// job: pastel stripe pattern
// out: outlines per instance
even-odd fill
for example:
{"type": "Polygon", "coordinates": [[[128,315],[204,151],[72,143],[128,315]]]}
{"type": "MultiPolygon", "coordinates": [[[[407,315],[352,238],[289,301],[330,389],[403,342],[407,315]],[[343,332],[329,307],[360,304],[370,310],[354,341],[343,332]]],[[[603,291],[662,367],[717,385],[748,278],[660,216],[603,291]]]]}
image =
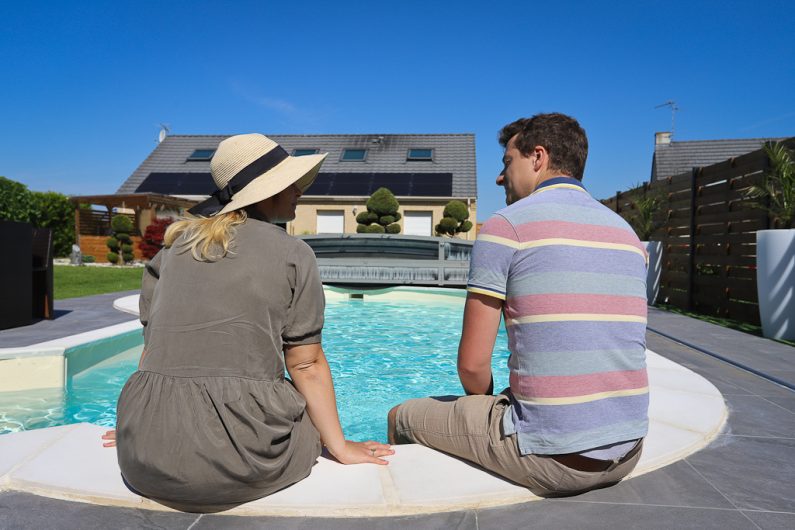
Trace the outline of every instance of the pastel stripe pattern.
{"type": "Polygon", "coordinates": [[[631,227],[620,217],[593,199],[575,179],[557,178],[544,184],[533,194],[498,212],[483,224],[471,255],[468,291],[504,300],[503,309],[511,355],[509,362],[512,406],[503,418],[506,435],[516,432],[522,453],[553,454],[586,453],[597,447],[645,437],[648,427],[648,382],[645,363],[645,333],[647,310],[645,291],[646,253],[631,227]]]}

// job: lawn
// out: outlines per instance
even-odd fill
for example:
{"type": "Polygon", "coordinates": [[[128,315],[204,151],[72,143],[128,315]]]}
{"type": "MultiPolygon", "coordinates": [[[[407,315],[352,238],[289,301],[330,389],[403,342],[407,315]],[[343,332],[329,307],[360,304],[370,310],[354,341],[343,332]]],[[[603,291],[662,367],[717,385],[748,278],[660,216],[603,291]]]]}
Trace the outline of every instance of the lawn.
{"type": "Polygon", "coordinates": [[[140,289],[143,270],[142,268],[102,267],[92,267],[54,266],[54,296],[55,300],[62,299],[87,296],[91,295],[140,289]]]}

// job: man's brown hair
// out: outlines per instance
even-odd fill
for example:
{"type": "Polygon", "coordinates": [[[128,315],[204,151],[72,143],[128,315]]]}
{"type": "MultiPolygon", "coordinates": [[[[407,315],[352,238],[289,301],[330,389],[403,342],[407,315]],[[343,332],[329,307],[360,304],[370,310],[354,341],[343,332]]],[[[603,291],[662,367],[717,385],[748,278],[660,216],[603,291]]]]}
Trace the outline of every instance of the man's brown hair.
{"type": "Polygon", "coordinates": [[[535,146],[543,146],[549,154],[549,169],[582,181],[588,150],[588,141],[585,131],[574,118],[560,113],[537,114],[531,118],[521,118],[503,127],[499,134],[499,142],[505,148],[512,137],[516,136],[515,146],[523,155],[528,156],[532,153],[535,146]]]}

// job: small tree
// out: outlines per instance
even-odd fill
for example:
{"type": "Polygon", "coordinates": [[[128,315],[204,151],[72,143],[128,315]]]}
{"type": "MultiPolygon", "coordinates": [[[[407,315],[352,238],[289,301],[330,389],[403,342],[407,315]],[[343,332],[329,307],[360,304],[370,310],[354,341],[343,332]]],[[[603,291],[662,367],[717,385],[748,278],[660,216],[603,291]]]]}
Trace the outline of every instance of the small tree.
{"type": "Polygon", "coordinates": [[[647,192],[647,188],[644,184],[642,195],[637,199],[629,199],[634,213],[627,220],[634,230],[641,241],[648,241],[652,234],[664,224],[663,220],[655,215],[663,203],[663,196],[657,192],[647,192]]]}
{"type": "Polygon", "coordinates": [[[392,192],[386,188],[382,187],[375,191],[366,203],[367,211],[359,213],[356,217],[357,224],[357,233],[386,233],[395,234],[400,233],[400,225],[396,222],[401,219],[401,215],[398,211],[399,207],[399,203],[392,192]]]}
{"type": "Polygon", "coordinates": [[[107,240],[106,244],[111,251],[106,255],[109,262],[122,264],[133,260],[133,249],[132,240],[130,234],[133,228],[133,224],[129,217],[125,215],[115,215],[111,220],[111,228],[114,234],[107,240]],[[118,259],[121,255],[121,261],[118,259]]]}
{"type": "Polygon", "coordinates": [[[463,202],[456,200],[452,200],[447,203],[443,212],[443,217],[440,222],[435,227],[436,236],[448,236],[453,237],[459,233],[468,232],[473,227],[472,223],[468,219],[470,214],[467,207],[463,202]]]}
{"type": "Polygon", "coordinates": [[[763,149],[768,157],[770,165],[764,176],[763,184],[751,186],[746,193],[746,197],[750,199],[761,199],[765,202],[754,201],[749,204],[753,207],[765,210],[775,219],[781,222],[785,228],[789,229],[793,227],[793,223],[795,216],[795,156],[792,151],[780,142],[770,144],[766,144],[763,149]]]}
{"type": "Polygon", "coordinates": [[[152,259],[163,247],[164,234],[169,225],[173,223],[173,218],[163,218],[159,219],[155,218],[146,228],[142,240],[138,245],[145,259],[152,259]]]}

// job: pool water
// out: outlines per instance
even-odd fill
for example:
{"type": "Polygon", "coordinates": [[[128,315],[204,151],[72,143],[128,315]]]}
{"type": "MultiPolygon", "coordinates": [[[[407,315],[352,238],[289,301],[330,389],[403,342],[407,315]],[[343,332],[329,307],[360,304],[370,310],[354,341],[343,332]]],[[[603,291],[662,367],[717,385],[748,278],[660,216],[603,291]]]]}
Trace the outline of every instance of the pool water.
{"type": "MultiPolygon", "coordinates": [[[[326,310],[326,324],[323,331],[323,343],[333,376],[342,426],[346,437],[356,440],[386,440],[386,415],[390,408],[407,399],[432,395],[459,395],[463,393],[456,371],[456,358],[462,318],[463,298],[450,302],[381,301],[369,299],[328,302],[326,310]]],[[[0,393],[0,434],[79,422],[87,422],[110,427],[115,424],[115,407],[118,396],[129,375],[135,371],[142,347],[140,346],[120,354],[73,377],[65,389],[0,393]]],[[[507,337],[502,326],[494,350],[493,369],[496,391],[507,387],[507,337]]]]}

